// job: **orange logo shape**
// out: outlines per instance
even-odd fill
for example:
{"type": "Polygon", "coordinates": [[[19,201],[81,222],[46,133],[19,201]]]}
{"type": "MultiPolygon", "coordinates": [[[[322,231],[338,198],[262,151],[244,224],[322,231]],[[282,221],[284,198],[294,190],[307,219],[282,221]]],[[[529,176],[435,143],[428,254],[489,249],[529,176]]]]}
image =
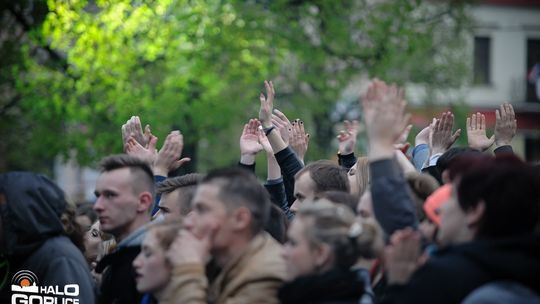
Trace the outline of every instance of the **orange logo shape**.
{"type": "Polygon", "coordinates": [[[22,287],[30,287],[28,286],[38,285],[38,281],[37,277],[33,272],[26,270],[23,270],[19,271],[13,276],[12,281],[12,285],[16,285],[22,287]]]}

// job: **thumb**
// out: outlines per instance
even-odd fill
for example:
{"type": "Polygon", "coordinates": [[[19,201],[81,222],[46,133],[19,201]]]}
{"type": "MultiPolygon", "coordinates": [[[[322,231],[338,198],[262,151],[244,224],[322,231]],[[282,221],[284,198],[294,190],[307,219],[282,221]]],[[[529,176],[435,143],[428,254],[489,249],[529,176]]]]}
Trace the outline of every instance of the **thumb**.
{"type": "Polygon", "coordinates": [[[190,161],[192,160],[189,158],[183,158],[177,161],[176,162],[176,168],[179,168],[190,161]]]}
{"type": "Polygon", "coordinates": [[[154,151],[156,150],[156,146],[158,138],[157,137],[150,133],[150,137],[148,145],[148,149],[153,152],[154,151]]]}
{"type": "Polygon", "coordinates": [[[452,138],[452,143],[454,143],[459,137],[461,133],[461,129],[459,129],[452,135],[451,140],[452,138]]]}
{"type": "Polygon", "coordinates": [[[495,135],[492,135],[489,139],[490,145],[492,145],[495,141],[495,135]]]}

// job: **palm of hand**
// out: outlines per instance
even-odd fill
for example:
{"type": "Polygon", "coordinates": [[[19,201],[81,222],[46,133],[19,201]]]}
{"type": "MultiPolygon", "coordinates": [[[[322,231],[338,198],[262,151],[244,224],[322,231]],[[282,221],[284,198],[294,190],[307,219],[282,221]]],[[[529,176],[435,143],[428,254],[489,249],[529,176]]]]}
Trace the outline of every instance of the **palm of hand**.
{"type": "Polygon", "coordinates": [[[243,134],[240,141],[240,146],[243,153],[255,154],[259,152],[263,149],[263,146],[259,143],[258,138],[258,136],[254,134],[243,134]]]}
{"type": "Polygon", "coordinates": [[[489,139],[486,135],[484,130],[469,130],[468,134],[468,143],[470,147],[475,149],[484,150],[488,148],[493,144],[493,140],[489,139]]]}

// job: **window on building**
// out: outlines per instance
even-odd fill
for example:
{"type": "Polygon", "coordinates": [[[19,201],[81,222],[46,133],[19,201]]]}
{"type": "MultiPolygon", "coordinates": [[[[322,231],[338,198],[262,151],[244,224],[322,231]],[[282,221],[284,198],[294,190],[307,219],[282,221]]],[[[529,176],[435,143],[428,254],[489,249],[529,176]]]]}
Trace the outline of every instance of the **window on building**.
{"type": "Polygon", "coordinates": [[[487,37],[474,37],[474,68],[473,83],[479,85],[485,85],[490,84],[491,80],[490,78],[491,46],[491,38],[487,37]]]}
{"type": "Polygon", "coordinates": [[[540,102],[540,43],[540,39],[527,39],[527,73],[528,71],[527,80],[527,96],[526,102],[533,102],[537,103],[540,102]]]}
{"type": "Polygon", "coordinates": [[[525,156],[527,161],[532,163],[536,163],[540,162],[540,137],[536,136],[537,137],[527,137],[525,140],[525,156]]]}

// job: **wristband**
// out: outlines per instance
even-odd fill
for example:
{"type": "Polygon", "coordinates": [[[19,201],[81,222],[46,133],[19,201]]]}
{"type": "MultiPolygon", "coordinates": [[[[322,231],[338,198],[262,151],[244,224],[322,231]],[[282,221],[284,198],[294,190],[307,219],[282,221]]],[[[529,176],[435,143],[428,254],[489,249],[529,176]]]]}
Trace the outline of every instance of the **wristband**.
{"type": "Polygon", "coordinates": [[[266,136],[267,136],[271,133],[270,132],[276,127],[272,125],[273,126],[271,126],[267,128],[263,128],[263,130],[266,136]]]}

